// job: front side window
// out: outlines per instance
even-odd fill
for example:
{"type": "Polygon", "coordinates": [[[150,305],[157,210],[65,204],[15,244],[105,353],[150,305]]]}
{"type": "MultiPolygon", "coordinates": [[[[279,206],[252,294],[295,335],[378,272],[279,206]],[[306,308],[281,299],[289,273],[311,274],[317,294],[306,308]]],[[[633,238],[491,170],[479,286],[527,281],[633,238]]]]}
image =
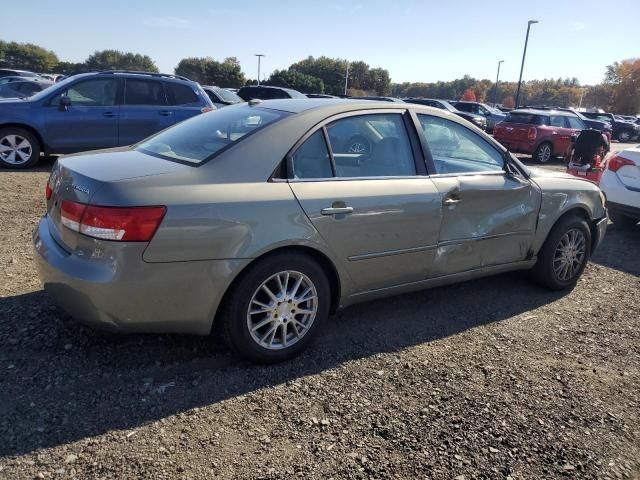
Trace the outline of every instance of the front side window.
{"type": "Polygon", "coordinates": [[[102,78],[83,81],[75,84],[61,91],[51,100],[50,105],[58,106],[61,96],[65,95],[70,98],[72,105],[81,106],[111,106],[116,104],[116,100],[118,85],[118,79],[106,79],[102,78]]]}
{"type": "Polygon", "coordinates": [[[226,108],[193,117],[161,132],[136,146],[136,150],[152,155],[171,160],[192,164],[200,164],[214,157],[216,153],[227,147],[240,141],[249,134],[274,122],[290,114],[286,112],[258,108],[246,105],[226,108]]]}
{"type": "Polygon", "coordinates": [[[569,121],[570,128],[575,129],[585,129],[586,127],[582,121],[579,118],[575,117],[567,117],[568,123],[569,121]]]}
{"type": "Polygon", "coordinates": [[[475,172],[485,172],[502,171],[504,163],[502,154],[479,136],[467,128],[455,122],[442,118],[418,113],[418,117],[431,152],[435,165],[437,174],[449,174],[475,172]]]}
{"type": "Polygon", "coordinates": [[[124,103],[127,105],[166,105],[166,101],[164,92],[162,85],[159,81],[155,81],[135,79],[127,79],[125,89],[125,99],[124,103]]]}
{"type": "Polygon", "coordinates": [[[560,128],[565,128],[566,126],[565,121],[565,117],[563,116],[550,116],[549,119],[550,126],[560,128]]]}

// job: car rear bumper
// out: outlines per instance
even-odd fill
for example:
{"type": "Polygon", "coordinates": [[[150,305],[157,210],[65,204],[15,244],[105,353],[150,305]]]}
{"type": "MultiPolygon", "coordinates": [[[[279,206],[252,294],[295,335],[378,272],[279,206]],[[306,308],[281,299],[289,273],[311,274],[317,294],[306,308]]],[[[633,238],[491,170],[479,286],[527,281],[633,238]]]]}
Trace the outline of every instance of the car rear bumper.
{"type": "Polygon", "coordinates": [[[607,201],[607,208],[612,211],[634,218],[640,219],[640,208],[628,205],[626,205],[607,201]]]}
{"type": "Polygon", "coordinates": [[[52,238],[46,218],[42,217],[33,235],[37,266],[44,288],[59,306],[78,321],[103,329],[128,332],[185,333],[206,335],[210,332],[213,319],[221,299],[231,281],[249,260],[222,260],[158,263],[143,262],[142,255],[146,244],[108,242],[108,255],[103,252],[104,241],[97,241],[94,255],[82,256],[67,252],[52,238]]]}
{"type": "Polygon", "coordinates": [[[511,152],[513,153],[532,154],[535,152],[537,145],[537,141],[527,141],[504,139],[496,136],[495,139],[511,152]]]}

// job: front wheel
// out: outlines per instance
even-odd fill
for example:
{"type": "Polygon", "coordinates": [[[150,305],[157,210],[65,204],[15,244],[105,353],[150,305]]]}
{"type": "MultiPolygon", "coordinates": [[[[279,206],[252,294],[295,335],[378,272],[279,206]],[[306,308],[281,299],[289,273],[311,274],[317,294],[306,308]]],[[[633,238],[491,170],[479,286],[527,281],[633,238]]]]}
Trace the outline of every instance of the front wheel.
{"type": "Polygon", "coordinates": [[[324,271],[313,259],[298,253],[272,255],[258,262],[241,275],[232,289],[221,312],[222,332],[226,342],[235,353],[258,363],[273,363],[286,360],[298,354],[314,341],[330,310],[330,287],[324,271]]]}
{"type": "Polygon", "coordinates": [[[545,142],[538,146],[534,153],[534,159],[539,163],[547,163],[552,157],[552,144],[545,142]]]}
{"type": "Polygon", "coordinates": [[[591,251],[591,233],[588,225],[585,220],[575,216],[569,216],[560,220],[552,229],[539,252],[537,262],[532,271],[534,279],[540,284],[552,290],[561,290],[570,288],[574,286],[586,267],[591,251]]]}
{"type": "Polygon", "coordinates": [[[17,127],[7,127],[0,130],[0,166],[13,169],[20,169],[27,168],[34,165],[38,162],[40,154],[40,145],[36,137],[30,131],[17,127]]]}
{"type": "Polygon", "coordinates": [[[631,139],[633,135],[630,131],[626,130],[622,130],[618,135],[618,140],[623,143],[629,142],[631,139]]]}

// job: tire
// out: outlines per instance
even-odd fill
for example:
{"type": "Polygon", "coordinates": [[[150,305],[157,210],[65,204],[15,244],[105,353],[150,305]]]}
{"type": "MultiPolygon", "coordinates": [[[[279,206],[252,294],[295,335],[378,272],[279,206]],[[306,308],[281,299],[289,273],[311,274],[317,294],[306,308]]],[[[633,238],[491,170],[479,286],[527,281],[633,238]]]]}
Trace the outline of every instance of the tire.
{"type": "Polygon", "coordinates": [[[236,354],[257,363],[275,363],[290,359],[306,349],[316,338],[329,313],[331,299],[329,282],[322,268],[310,257],[297,253],[277,253],[260,260],[239,276],[226,298],[219,318],[222,335],[229,348],[236,354]],[[280,284],[286,285],[285,290],[281,290],[280,284]],[[303,300],[296,303],[295,296],[303,300]],[[263,286],[272,292],[270,296],[263,286]],[[296,292],[296,283],[300,281],[296,292]]]}
{"type": "Polygon", "coordinates": [[[549,162],[553,157],[553,147],[551,143],[547,142],[542,142],[536,149],[532,157],[539,163],[545,164],[549,162]]]}
{"type": "Polygon", "coordinates": [[[345,152],[348,153],[367,154],[371,154],[371,145],[370,141],[366,138],[360,135],[356,135],[347,140],[345,152]]]}
{"type": "MultiPolygon", "coordinates": [[[[531,272],[535,281],[546,288],[553,290],[565,290],[573,287],[583,272],[589,259],[591,250],[591,232],[589,226],[585,220],[575,215],[571,215],[561,218],[552,228],[539,253],[537,262],[531,272]],[[572,235],[576,242],[576,251],[583,255],[565,257],[574,261],[564,262],[562,250],[570,246],[572,235]],[[563,270],[563,265],[570,265],[567,271],[563,270]]],[[[571,255],[572,249],[567,253],[571,255]]]]}
{"type": "Polygon", "coordinates": [[[608,213],[609,218],[613,223],[615,225],[622,228],[626,229],[635,227],[639,220],[639,219],[629,216],[623,214],[616,211],[610,210],[608,213]]]}
{"type": "Polygon", "coordinates": [[[629,142],[632,138],[633,137],[633,133],[627,130],[623,130],[619,132],[618,136],[618,140],[623,143],[629,142]]]}
{"type": "Polygon", "coordinates": [[[30,131],[17,127],[8,127],[0,129],[0,166],[12,169],[23,169],[28,168],[36,164],[39,160],[41,149],[39,141],[30,131]]]}

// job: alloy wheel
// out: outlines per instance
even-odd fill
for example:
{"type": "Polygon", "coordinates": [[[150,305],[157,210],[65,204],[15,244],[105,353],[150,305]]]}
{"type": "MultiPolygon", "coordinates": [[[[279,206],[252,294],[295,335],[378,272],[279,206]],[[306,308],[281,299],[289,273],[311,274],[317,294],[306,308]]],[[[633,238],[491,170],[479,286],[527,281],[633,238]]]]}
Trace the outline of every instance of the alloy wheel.
{"type": "Polygon", "coordinates": [[[580,271],[585,260],[586,256],[586,239],[584,233],[579,229],[574,228],[566,232],[561,238],[554,253],[553,266],[554,273],[559,280],[564,281],[572,280],[580,271]]]}
{"type": "Polygon", "coordinates": [[[538,159],[540,163],[544,163],[548,162],[551,156],[551,147],[547,144],[543,144],[543,145],[539,147],[538,158],[538,159]]]}
{"type": "Polygon", "coordinates": [[[347,153],[363,154],[368,152],[368,146],[362,142],[356,141],[349,146],[347,153]]]}
{"type": "Polygon", "coordinates": [[[281,350],[290,347],[298,342],[307,334],[316,318],[318,310],[318,294],[315,286],[309,277],[300,272],[294,271],[283,271],[273,275],[264,281],[255,291],[249,303],[247,314],[247,326],[252,339],[261,347],[271,350],[281,350]]]}
{"type": "Polygon", "coordinates": [[[618,138],[620,142],[628,142],[631,138],[631,134],[627,131],[623,131],[619,133],[618,138]]]}
{"type": "Polygon", "coordinates": [[[18,165],[28,162],[33,153],[33,148],[30,141],[20,135],[14,134],[10,134],[0,138],[0,159],[9,164],[18,165]]]}

